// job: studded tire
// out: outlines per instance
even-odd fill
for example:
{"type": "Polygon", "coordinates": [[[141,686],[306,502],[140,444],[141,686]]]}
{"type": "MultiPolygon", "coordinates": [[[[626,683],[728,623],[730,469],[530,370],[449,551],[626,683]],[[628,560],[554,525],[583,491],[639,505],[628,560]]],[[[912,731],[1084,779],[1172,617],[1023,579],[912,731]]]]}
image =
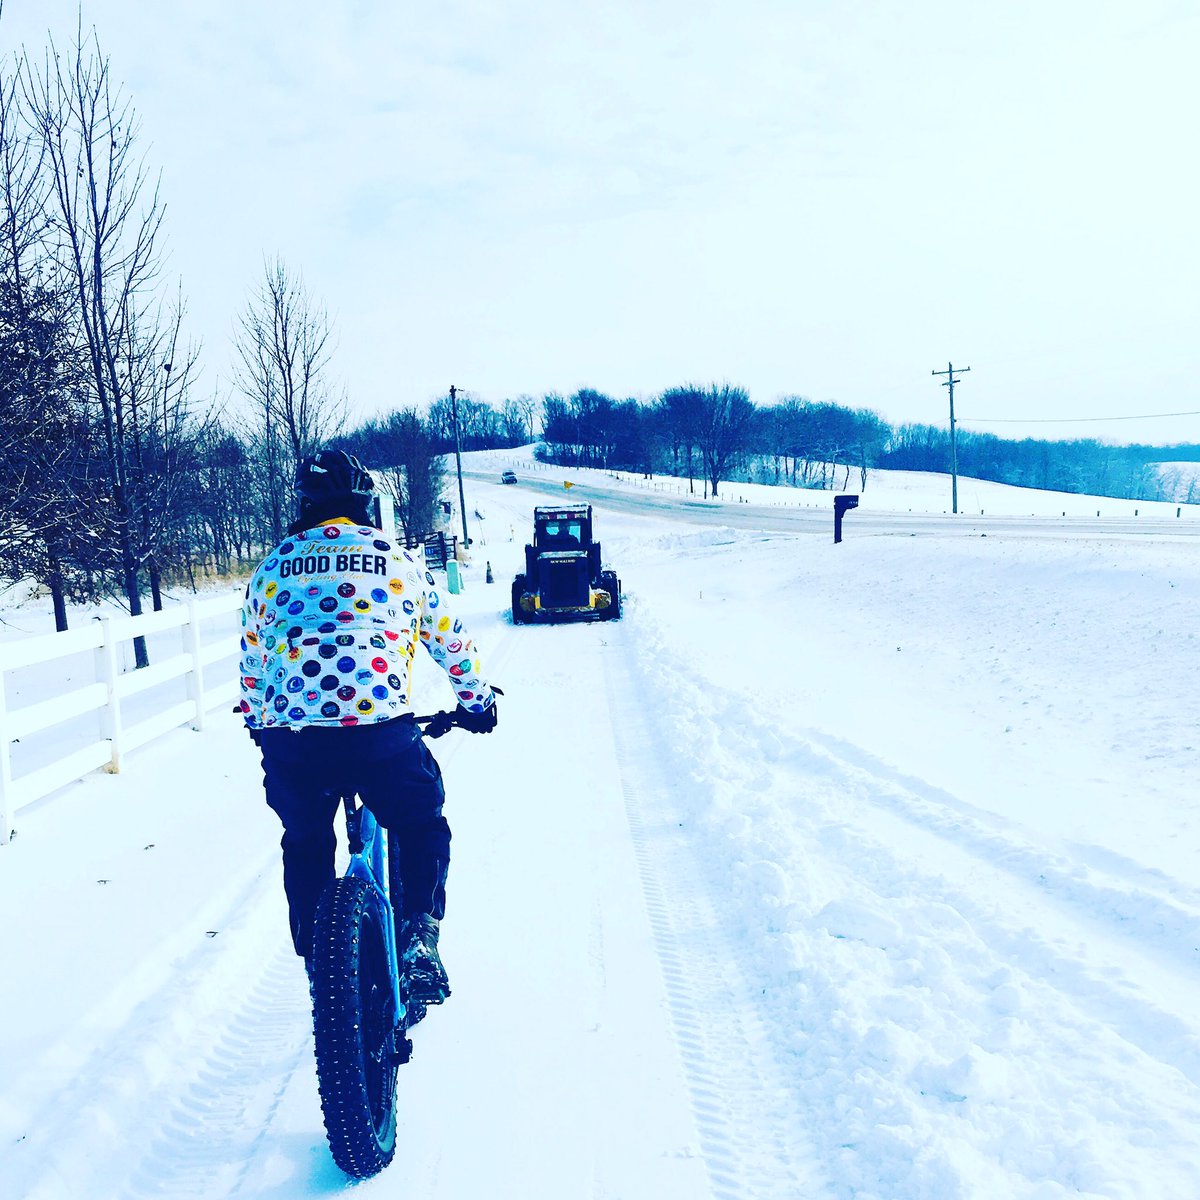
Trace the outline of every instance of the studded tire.
{"type": "Polygon", "coordinates": [[[316,915],[312,971],[315,1051],[319,1092],[329,1145],[337,1166],[354,1178],[374,1176],[391,1162],[396,1148],[396,1019],[385,944],[386,924],[378,901],[365,880],[345,876],[331,883],[321,898],[316,915]]]}

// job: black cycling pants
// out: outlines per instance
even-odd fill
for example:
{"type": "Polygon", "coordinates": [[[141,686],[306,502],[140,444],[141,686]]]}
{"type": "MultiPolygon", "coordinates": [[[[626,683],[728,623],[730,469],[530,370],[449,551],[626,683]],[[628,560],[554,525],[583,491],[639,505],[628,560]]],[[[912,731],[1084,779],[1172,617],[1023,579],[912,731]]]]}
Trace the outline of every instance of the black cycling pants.
{"type": "Polygon", "coordinates": [[[412,717],[408,715],[379,723],[347,727],[308,727],[301,730],[269,729],[258,733],[267,802],[285,827],[282,839],[284,882],[293,941],[298,955],[310,956],[315,912],[321,893],[334,875],[336,840],[334,821],[341,795],[356,793],[382,826],[398,835],[400,846],[399,872],[404,892],[397,916],[426,912],[439,920],[444,914],[451,831],[442,813],[444,792],[440,770],[412,717]]]}

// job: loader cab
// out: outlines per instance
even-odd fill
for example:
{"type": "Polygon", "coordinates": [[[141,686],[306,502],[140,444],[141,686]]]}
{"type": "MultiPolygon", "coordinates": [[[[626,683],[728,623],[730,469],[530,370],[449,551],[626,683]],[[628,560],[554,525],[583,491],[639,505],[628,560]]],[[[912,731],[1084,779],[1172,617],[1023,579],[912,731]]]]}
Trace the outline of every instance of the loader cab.
{"type": "Polygon", "coordinates": [[[588,546],[591,542],[591,515],[589,506],[585,509],[563,510],[535,510],[535,547],[539,550],[552,550],[575,549],[588,546]]]}

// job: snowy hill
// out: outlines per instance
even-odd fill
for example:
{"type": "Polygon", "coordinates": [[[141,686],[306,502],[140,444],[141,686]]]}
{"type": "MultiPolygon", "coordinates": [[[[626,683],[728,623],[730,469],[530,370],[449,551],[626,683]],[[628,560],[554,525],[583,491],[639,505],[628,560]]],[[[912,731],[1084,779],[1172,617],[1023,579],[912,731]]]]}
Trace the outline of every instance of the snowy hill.
{"type": "MultiPolygon", "coordinates": [[[[355,1194],[469,1200],[795,1200],[801,1198],[1181,1198],[1200,1196],[1200,1022],[1194,1001],[1200,955],[1200,748],[1189,703],[1200,662],[1194,629],[1200,598],[1195,509],[1094,513],[1121,502],[1081,498],[1077,516],[1061,519],[1063,496],[979,492],[986,514],[1040,512],[1031,526],[945,519],[929,484],[873,473],[841,545],[832,544],[827,510],[791,530],[765,519],[771,502],[830,506],[828,493],[765,497],[735,484],[701,524],[661,486],[535,465],[509,453],[468,456],[467,508],[475,544],[461,603],[506,694],[496,735],[439,741],[455,838],[443,948],[456,994],[414,1033],[415,1060],[402,1069],[398,1162],[355,1194]],[[513,628],[506,610],[532,507],[554,492],[595,504],[597,533],[625,585],[625,618],[615,625],[513,628]],[[520,484],[502,487],[498,471],[516,457],[520,484]],[[907,507],[939,520],[905,526],[907,507]],[[889,504],[898,524],[869,524],[889,504]]],[[[288,950],[273,817],[263,803],[255,754],[231,715],[203,734],[180,731],[133,754],[122,776],[92,776],[20,815],[18,837],[0,851],[0,1063],[0,1195],[32,1200],[323,1196],[345,1190],[323,1142],[302,971],[288,950]]],[[[419,667],[422,710],[450,702],[440,674],[419,667]]]]}
{"type": "MultiPolygon", "coordinates": [[[[950,474],[870,469],[865,484],[857,469],[836,468],[837,489],[824,490],[721,481],[718,502],[830,510],[838,492],[858,493],[863,511],[910,513],[950,513],[952,509],[952,480],[950,474]]],[[[1176,509],[1187,497],[1158,502],[1130,500],[1020,487],[960,475],[958,479],[959,514],[1064,517],[1176,517],[1176,509]]],[[[534,445],[505,450],[464,453],[464,467],[473,475],[497,478],[504,467],[520,468],[526,481],[542,477],[571,480],[592,489],[657,491],[664,495],[708,498],[704,481],[658,477],[648,480],[639,475],[540,463],[534,456],[534,445]]],[[[1164,471],[1174,470],[1173,479],[1185,481],[1193,477],[1198,464],[1159,464],[1164,471]]],[[[1200,504],[1187,505],[1193,518],[1200,517],[1200,504]]]]}

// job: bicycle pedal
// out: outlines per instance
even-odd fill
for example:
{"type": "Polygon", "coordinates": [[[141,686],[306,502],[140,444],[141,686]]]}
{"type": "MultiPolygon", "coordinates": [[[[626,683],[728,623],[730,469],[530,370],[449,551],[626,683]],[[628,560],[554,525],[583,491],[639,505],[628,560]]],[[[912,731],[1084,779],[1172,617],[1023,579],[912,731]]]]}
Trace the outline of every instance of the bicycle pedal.
{"type": "Polygon", "coordinates": [[[418,1004],[425,1008],[442,1004],[451,994],[448,984],[439,986],[436,981],[427,981],[425,986],[418,985],[409,987],[409,998],[411,1004],[418,1004]]]}
{"type": "Polygon", "coordinates": [[[403,1065],[409,1062],[411,1058],[413,1049],[411,1040],[397,1031],[394,1055],[394,1061],[399,1065],[403,1065]]]}

